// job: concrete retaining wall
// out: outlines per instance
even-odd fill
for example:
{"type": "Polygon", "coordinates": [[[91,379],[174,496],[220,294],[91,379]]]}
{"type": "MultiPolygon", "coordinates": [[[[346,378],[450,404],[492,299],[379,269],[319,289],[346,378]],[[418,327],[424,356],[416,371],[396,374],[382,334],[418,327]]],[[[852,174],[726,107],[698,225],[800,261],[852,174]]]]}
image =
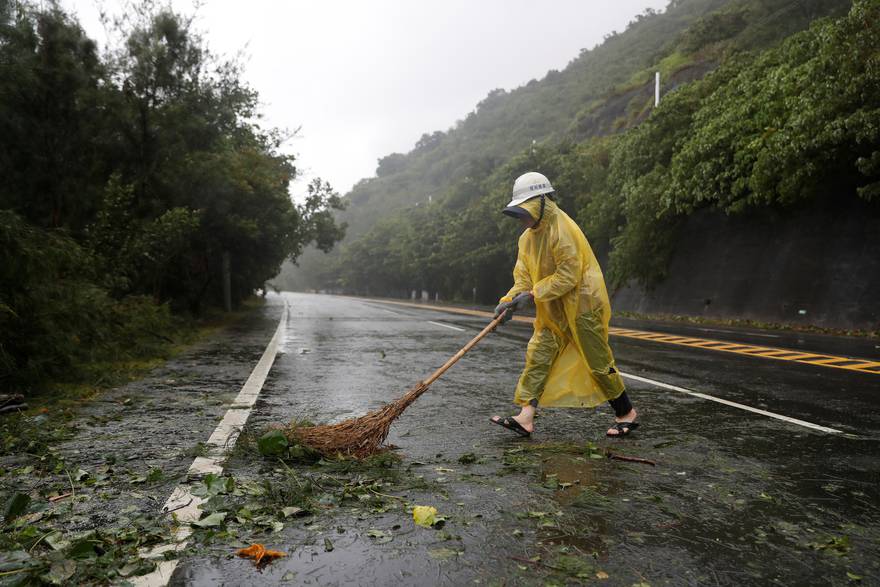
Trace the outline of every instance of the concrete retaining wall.
{"type": "Polygon", "coordinates": [[[714,211],[698,212],[690,217],[680,235],[670,267],[669,277],[651,291],[631,286],[615,292],[612,302],[614,309],[646,313],[664,313],[722,318],[743,318],[771,322],[803,323],[838,328],[880,329],[880,207],[851,198],[826,199],[812,209],[794,214],[769,213],[729,217],[714,211]]]}

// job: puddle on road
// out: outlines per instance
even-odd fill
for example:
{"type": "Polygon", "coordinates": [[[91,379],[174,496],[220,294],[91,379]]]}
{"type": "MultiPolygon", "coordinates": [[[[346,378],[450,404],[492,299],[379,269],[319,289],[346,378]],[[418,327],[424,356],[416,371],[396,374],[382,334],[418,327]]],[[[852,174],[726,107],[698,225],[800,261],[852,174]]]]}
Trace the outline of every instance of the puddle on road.
{"type": "Polygon", "coordinates": [[[571,503],[583,488],[592,487],[598,482],[599,478],[595,460],[584,456],[562,455],[552,455],[542,462],[541,481],[545,486],[558,487],[554,497],[563,505],[571,503]]]}

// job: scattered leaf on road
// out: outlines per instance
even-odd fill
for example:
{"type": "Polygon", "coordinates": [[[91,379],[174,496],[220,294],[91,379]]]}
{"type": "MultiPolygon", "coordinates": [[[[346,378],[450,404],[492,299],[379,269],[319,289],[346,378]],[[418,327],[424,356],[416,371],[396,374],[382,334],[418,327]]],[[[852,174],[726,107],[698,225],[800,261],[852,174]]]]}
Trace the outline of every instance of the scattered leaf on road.
{"type": "Polygon", "coordinates": [[[461,552],[449,548],[441,547],[443,548],[430,549],[428,552],[431,557],[438,560],[448,560],[459,556],[461,552]]]}
{"type": "Polygon", "coordinates": [[[7,522],[21,515],[27,508],[31,500],[30,496],[27,493],[17,492],[10,497],[5,506],[4,511],[4,518],[7,522]]]}
{"type": "Polygon", "coordinates": [[[237,553],[240,557],[253,559],[257,566],[263,562],[267,563],[272,561],[273,559],[287,556],[287,554],[281,551],[272,550],[266,549],[264,545],[255,543],[248,547],[238,550],[237,553]]]}
{"type": "Polygon", "coordinates": [[[258,441],[258,448],[261,455],[269,457],[280,456],[285,455],[289,445],[286,435],[280,430],[275,429],[267,432],[260,437],[258,441]]]}
{"type": "Polygon", "coordinates": [[[305,510],[302,508],[294,506],[290,506],[282,508],[282,513],[284,516],[286,518],[299,515],[305,513],[305,510]]]}
{"type": "Polygon", "coordinates": [[[124,565],[124,566],[119,569],[120,576],[125,577],[130,577],[143,575],[152,571],[156,568],[156,564],[153,561],[138,559],[124,565]]]}
{"type": "Polygon", "coordinates": [[[458,462],[462,464],[472,464],[476,462],[478,457],[473,453],[465,453],[459,457],[458,462]]]}
{"type": "Polygon", "coordinates": [[[375,529],[371,529],[367,532],[367,536],[373,539],[377,544],[381,544],[389,542],[393,539],[393,535],[389,532],[381,530],[375,529]]]}
{"type": "Polygon", "coordinates": [[[413,518],[416,525],[428,528],[434,525],[437,521],[437,509],[432,506],[415,506],[413,509],[413,518]]]}
{"type": "Polygon", "coordinates": [[[49,582],[55,585],[64,585],[76,571],[76,562],[68,559],[63,559],[52,563],[48,573],[45,577],[49,582]]]}
{"type": "Polygon", "coordinates": [[[225,519],[227,512],[219,511],[212,513],[206,517],[198,521],[192,523],[192,525],[204,528],[221,526],[225,519]]]}

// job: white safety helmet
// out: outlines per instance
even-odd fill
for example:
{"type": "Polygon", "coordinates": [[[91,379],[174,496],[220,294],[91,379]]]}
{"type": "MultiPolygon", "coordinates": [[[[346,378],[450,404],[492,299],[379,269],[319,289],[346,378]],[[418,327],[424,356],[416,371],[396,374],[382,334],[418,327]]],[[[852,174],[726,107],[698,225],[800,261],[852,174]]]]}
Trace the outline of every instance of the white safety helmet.
{"type": "Polygon", "coordinates": [[[536,172],[527,172],[516,179],[514,183],[511,201],[507,204],[506,208],[514,207],[534,197],[553,192],[554,190],[549,180],[543,174],[536,172]]]}

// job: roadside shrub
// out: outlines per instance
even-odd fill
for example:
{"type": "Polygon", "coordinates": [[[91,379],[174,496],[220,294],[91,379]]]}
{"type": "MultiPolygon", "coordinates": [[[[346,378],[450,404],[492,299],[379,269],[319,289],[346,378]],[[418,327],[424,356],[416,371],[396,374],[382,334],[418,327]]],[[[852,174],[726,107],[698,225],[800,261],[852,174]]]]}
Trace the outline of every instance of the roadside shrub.
{"type": "Polygon", "coordinates": [[[115,301],[96,281],[94,257],[61,231],[45,230],[32,226],[11,211],[0,209],[0,390],[28,392],[49,378],[63,380],[76,375],[78,366],[86,362],[134,357],[157,352],[159,345],[167,345],[173,322],[167,306],[159,306],[148,297],[130,297],[115,301]]]}

